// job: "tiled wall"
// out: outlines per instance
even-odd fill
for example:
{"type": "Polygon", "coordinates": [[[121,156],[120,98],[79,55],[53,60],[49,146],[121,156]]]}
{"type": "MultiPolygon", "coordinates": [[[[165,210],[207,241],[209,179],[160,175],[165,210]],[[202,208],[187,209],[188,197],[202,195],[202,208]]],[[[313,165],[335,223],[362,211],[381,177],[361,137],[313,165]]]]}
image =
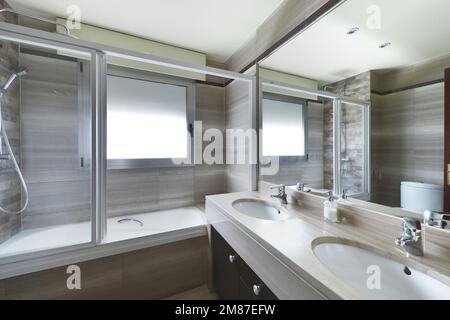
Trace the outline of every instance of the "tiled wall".
{"type": "MultiPolygon", "coordinates": [[[[249,85],[242,81],[234,81],[225,88],[226,103],[225,111],[226,125],[226,129],[237,129],[248,130],[250,127],[250,123],[251,109],[249,105],[249,85]]],[[[237,164],[238,157],[245,156],[248,162],[249,148],[249,144],[241,145],[234,144],[235,147],[232,147],[233,141],[230,139],[226,139],[226,157],[227,161],[226,170],[226,177],[225,181],[226,185],[226,191],[231,192],[248,191],[250,188],[249,164],[237,164]]]]}
{"type": "MultiPolygon", "coordinates": [[[[345,172],[345,177],[343,177],[343,188],[351,192],[354,190],[361,190],[361,183],[364,173],[363,166],[362,133],[362,109],[358,107],[354,107],[347,105],[343,105],[341,116],[341,127],[346,130],[341,131],[341,142],[345,148],[346,153],[341,156],[350,160],[343,164],[345,172]]],[[[326,91],[363,101],[370,102],[370,93],[371,89],[370,82],[370,72],[366,72],[359,75],[326,86],[326,91]]],[[[324,147],[324,187],[328,189],[333,189],[333,105],[331,100],[324,100],[324,139],[323,143],[324,147]]]]}
{"type": "Polygon", "coordinates": [[[162,299],[184,291],[209,284],[209,243],[207,235],[121,254],[77,263],[82,271],[82,290],[68,290],[67,285],[67,266],[63,266],[0,280],[0,300],[41,299],[59,299],[66,300],[81,299],[85,300],[94,299],[162,299]]]}
{"type": "Polygon", "coordinates": [[[356,194],[364,192],[365,163],[365,151],[364,128],[364,112],[363,107],[345,104],[341,104],[341,109],[341,164],[341,181],[342,189],[351,194],[356,194]]]}
{"type": "MultiPolygon", "coordinates": [[[[19,111],[20,99],[19,95],[20,89],[20,85],[17,81],[1,99],[1,111],[12,149],[18,161],[20,162],[20,122],[19,111]]],[[[10,210],[18,210],[21,206],[21,186],[17,175],[15,172],[11,161],[0,160],[0,205],[10,210]]],[[[18,66],[18,46],[8,41],[0,41],[0,81],[2,85],[12,73],[10,72],[18,66]]],[[[21,215],[8,215],[0,212],[0,244],[21,230],[21,215]]],[[[6,21],[12,23],[17,23],[16,18],[12,15],[8,14],[5,16],[4,14],[0,16],[0,21],[6,21]]],[[[2,139],[2,149],[3,153],[8,152],[2,139]]],[[[5,2],[0,0],[0,8],[5,7],[5,2]]]]}
{"type": "Polygon", "coordinates": [[[29,69],[29,73],[22,79],[21,104],[21,136],[22,140],[21,149],[23,160],[22,166],[25,179],[28,185],[30,198],[28,209],[23,214],[23,225],[24,229],[55,225],[89,220],[91,215],[91,196],[90,167],[80,167],[79,142],[78,73],[78,63],[71,59],[65,60],[25,53],[20,53],[21,64],[29,69]]]}
{"type": "Polygon", "coordinates": [[[281,162],[278,174],[269,176],[270,175],[260,176],[260,180],[276,184],[294,185],[299,182],[302,182],[313,188],[323,188],[323,178],[324,174],[323,161],[323,104],[316,102],[308,102],[308,160],[301,160],[289,162],[281,162]]]}
{"type": "Polygon", "coordinates": [[[444,147],[444,88],[443,83],[437,83],[416,88],[403,90],[402,88],[428,81],[442,79],[445,68],[450,66],[450,57],[443,57],[438,59],[382,75],[376,73],[372,75],[373,80],[372,109],[372,165],[373,179],[372,183],[373,201],[382,204],[396,207],[400,207],[400,187],[402,181],[410,181],[430,183],[439,185],[443,185],[444,147]]]}

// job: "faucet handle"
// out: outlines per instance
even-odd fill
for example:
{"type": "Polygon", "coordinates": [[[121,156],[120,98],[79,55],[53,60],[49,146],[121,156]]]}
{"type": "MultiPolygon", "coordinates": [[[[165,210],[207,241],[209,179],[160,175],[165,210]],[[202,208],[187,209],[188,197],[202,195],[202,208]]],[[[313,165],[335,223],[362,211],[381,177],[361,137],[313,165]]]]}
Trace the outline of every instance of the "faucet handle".
{"type": "Polygon", "coordinates": [[[345,200],[348,199],[347,191],[348,190],[344,189],[343,188],[341,198],[345,200]]]}
{"type": "Polygon", "coordinates": [[[331,190],[329,190],[328,193],[328,201],[331,201],[329,202],[335,201],[334,192],[331,190]]]}
{"type": "Polygon", "coordinates": [[[285,192],[285,185],[278,185],[270,187],[271,190],[278,189],[278,191],[280,194],[284,194],[285,192]]]}
{"type": "Polygon", "coordinates": [[[402,226],[403,230],[402,234],[399,238],[395,239],[395,244],[406,249],[407,254],[411,254],[415,256],[423,256],[423,245],[421,231],[421,220],[410,217],[403,217],[402,220],[402,226]]]}
{"type": "Polygon", "coordinates": [[[443,229],[447,226],[448,223],[444,220],[450,218],[450,213],[448,212],[442,212],[431,210],[425,210],[424,213],[424,222],[425,224],[430,226],[439,227],[443,229]]]}
{"type": "Polygon", "coordinates": [[[416,229],[421,230],[421,222],[419,219],[411,217],[403,217],[402,219],[404,227],[408,228],[409,229],[416,229]]]}
{"type": "Polygon", "coordinates": [[[415,237],[420,235],[422,227],[421,225],[421,221],[418,219],[410,217],[405,217],[401,219],[403,220],[402,224],[404,232],[405,232],[410,235],[415,237]]]}

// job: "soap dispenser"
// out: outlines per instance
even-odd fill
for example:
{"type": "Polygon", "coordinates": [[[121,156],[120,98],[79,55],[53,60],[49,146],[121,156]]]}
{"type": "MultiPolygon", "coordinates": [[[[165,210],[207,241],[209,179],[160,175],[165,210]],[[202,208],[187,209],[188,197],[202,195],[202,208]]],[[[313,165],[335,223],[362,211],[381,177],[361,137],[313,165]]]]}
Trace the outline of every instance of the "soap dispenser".
{"type": "Polygon", "coordinates": [[[337,208],[337,204],[333,195],[333,191],[329,191],[328,198],[329,199],[324,202],[324,219],[331,222],[336,223],[340,222],[339,220],[337,208]]]}

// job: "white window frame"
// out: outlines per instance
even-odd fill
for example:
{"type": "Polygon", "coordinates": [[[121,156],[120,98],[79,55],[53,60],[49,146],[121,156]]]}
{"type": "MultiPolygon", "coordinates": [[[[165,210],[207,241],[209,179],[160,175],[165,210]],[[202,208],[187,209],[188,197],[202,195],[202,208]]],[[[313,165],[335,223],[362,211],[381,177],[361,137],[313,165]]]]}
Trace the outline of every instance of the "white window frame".
{"type": "Polygon", "coordinates": [[[188,155],[186,159],[177,159],[177,163],[183,163],[181,164],[176,164],[172,158],[160,158],[138,159],[107,159],[107,169],[125,169],[148,168],[181,167],[193,166],[193,156],[194,152],[193,148],[194,144],[194,133],[193,126],[195,119],[195,84],[193,80],[182,79],[176,77],[157,74],[140,70],[108,65],[108,69],[107,76],[119,77],[158,83],[186,87],[186,130],[189,134],[186,142],[188,147],[188,155]]]}

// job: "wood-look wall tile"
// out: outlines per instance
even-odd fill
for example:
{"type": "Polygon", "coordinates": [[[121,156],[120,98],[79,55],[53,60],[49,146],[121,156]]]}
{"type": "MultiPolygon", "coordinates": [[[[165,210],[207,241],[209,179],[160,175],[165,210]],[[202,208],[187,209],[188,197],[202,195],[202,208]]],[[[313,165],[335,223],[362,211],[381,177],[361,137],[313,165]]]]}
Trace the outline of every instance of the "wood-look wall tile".
{"type": "MultiPolygon", "coordinates": [[[[225,99],[226,107],[226,129],[241,129],[245,130],[249,129],[250,119],[249,95],[248,84],[241,81],[234,81],[226,87],[225,99]]],[[[235,192],[248,190],[250,189],[249,180],[249,164],[238,164],[238,158],[246,159],[248,145],[246,142],[245,146],[239,145],[236,146],[233,141],[226,139],[226,160],[227,166],[225,182],[226,188],[225,187],[226,192],[235,192]]]]}
{"type": "Polygon", "coordinates": [[[91,214],[91,193],[90,172],[89,168],[81,168],[80,164],[79,145],[78,74],[78,66],[77,62],[30,54],[20,53],[21,63],[29,69],[27,76],[22,79],[21,112],[21,138],[22,168],[30,190],[30,204],[27,210],[23,215],[23,223],[25,229],[85,221],[89,221],[91,214]]]}
{"type": "Polygon", "coordinates": [[[147,212],[159,210],[159,197],[160,193],[159,174],[157,169],[128,169],[126,170],[108,170],[107,175],[107,213],[109,217],[119,216],[123,215],[147,212]]]}
{"type": "Polygon", "coordinates": [[[81,271],[81,290],[68,290],[67,285],[67,266],[55,268],[6,279],[0,281],[0,299],[160,299],[207,284],[209,276],[209,242],[207,237],[203,236],[131,252],[83,262],[77,264],[81,271]]]}
{"type": "Polygon", "coordinates": [[[8,299],[65,299],[116,299],[121,297],[122,263],[121,256],[119,255],[84,262],[76,264],[80,267],[81,275],[81,290],[74,289],[69,290],[67,286],[67,280],[70,274],[67,274],[67,266],[47,270],[16,277],[3,280],[5,284],[5,298],[8,299]]]}
{"type": "Polygon", "coordinates": [[[5,298],[13,300],[22,299],[64,299],[69,293],[66,283],[68,275],[66,273],[66,268],[62,267],[44,271],[24,275],[18,277],[10,278],[3,280],[5,291],[5,298]]]}
{"type": "MultiPolygon", "coordinates": [[[[16,84],[10,87],[8,91],[3,95],[1,103],[2,104],[1,113],[2,113],[3,125],[7,132],[9,137],[11,147],[18,161],[21,162],[20,143],[20,103],[20,84],[16,84]]],[[[10,210],[19,210],[21,203],[21,190],[19,186],[19,179],[15,173],[2,172],[0,175],[0,205],[10,210]]],[[[8,79],[13,69],[18,66],[19,56],[19,46],[11,41],[0,41],[0,81],[3,83],[8,79]]],[[[13,217],[0,212],[0,244],[8,239],[21,230],[21,215],[13,217]]],[[[0,21],[5,21],[9,23],[17,23],[17,16],[7,13],[0,16],[0,21]]],[[[13,164],[9,161],[1,161],[0,166],[0,170],[5,169],[13,169],[13,164]]],[[[9,7],[3,0],[0,3],[0,8],[9,7]]],[[[6,147],[3,139],[1,139],[2,149],[4,152],[6,147]]]]}
{"type": "Polygon", "coordinates": [[[142,250],[129,253],[123,256],[123,285],[122,290],[123,296],[127,299],[160,299],[201,285],[207,282],[208,275],[207,254],[209,246],[207,237],[202,237],[194,239],[156,247],[151,250],[142,250]]]}
{"type": "Polygon", "coordinates": [[[6,299],[5,292],[4,284],[4,280],[0,280],[0,300],[4,300],[6,299]]]}
{"type": "Polygon", "coordinates": [[[377,110],[378,122],[373,122],[372,131],[378,133],[372,140],[372,167],[374,174],[372,185],[375,195],[374,202],[396,207],[400,207],[400,190],[402,181],[413,181],[443,185],[443,176],[442,172],[444,147],[443,120],[444,107],[443,98],[444,91],[442,83],[403,91],[381,96],[376,95],[372,102],[373,109],[377,110]]]}
{"type": "Polygon", "coordinates": [[[195,204],[194,193],[194,167],[187,168],[172,168],[159,170],[159,185],[160,189],[159,200],[159,204],[160,210],[175,208],[180,207],[190,206],[195,204]]]}
{"type": "Polygon", "coordinates": [[[225,179],[226,165],[196,165],[194,173],[194,192],[195,202],[198,203],[204,202],[207,195],[209,195],[225,193],[225,179]]]}
{"type": "Polygon", "coordinates": [[[122,286],[122,255],[117,255],[95,260],[87,261],[79,264],[82,276],[82,286],[81,290],[71,290],[70,296],[79,299],[118,299],[122,298],[122,294],[121,290],[122,286]]]}

